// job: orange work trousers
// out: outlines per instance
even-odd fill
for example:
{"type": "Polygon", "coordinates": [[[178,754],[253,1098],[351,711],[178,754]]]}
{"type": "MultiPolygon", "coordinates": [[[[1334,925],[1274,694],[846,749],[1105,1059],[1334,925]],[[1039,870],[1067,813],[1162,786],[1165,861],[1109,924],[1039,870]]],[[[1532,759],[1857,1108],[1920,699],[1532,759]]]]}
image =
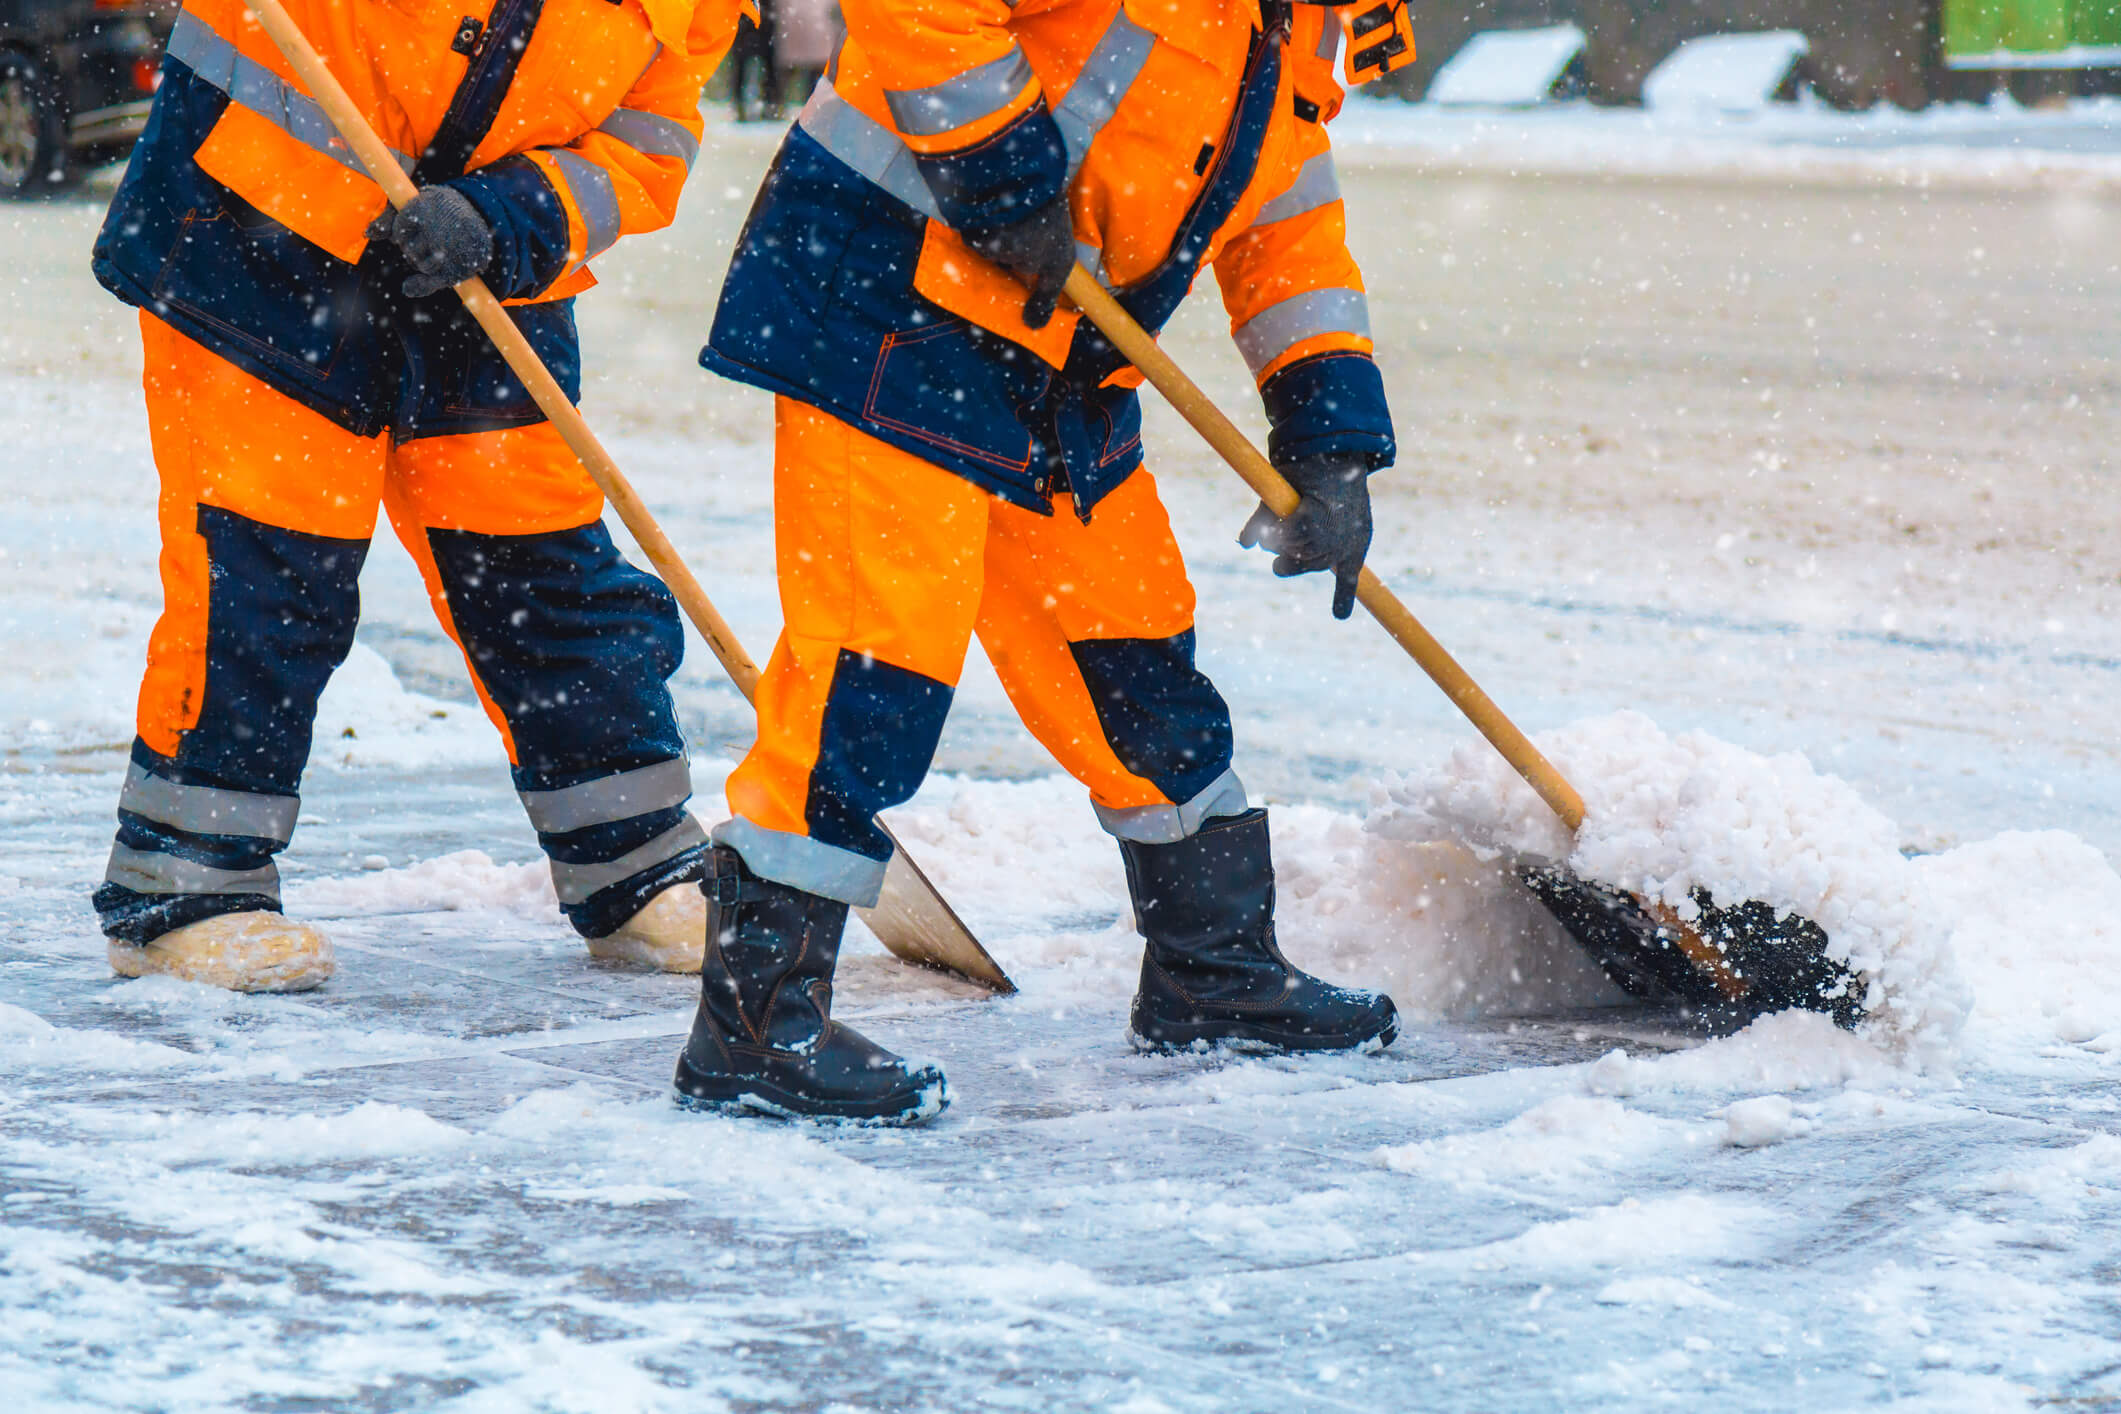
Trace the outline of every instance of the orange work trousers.
{"type": "Polygon", "coordinates": [[[758,739],[727,783],[732,819],[713,832],[760,876],[860,906],[874,903],[891,846],[872,817],[912,796],[929,768],[972,635],[977,634],[1021,719],[1067,771],[1084,784],[1102,824],[1120,838],[1166,843],[1190,836],[1207,819],[1245,810],[1245,792],[1231,769],[1231,728],[1223,698],[1194,665],[1194,594],[1151,474],[1141,469],[1098,502],[1087,524],[1064,495],[1049,516],[995,498],[967,481],[810,406],[783,397],[777,402],[775,485],[776,550],[785,626],[757,691],[758,739]]]}

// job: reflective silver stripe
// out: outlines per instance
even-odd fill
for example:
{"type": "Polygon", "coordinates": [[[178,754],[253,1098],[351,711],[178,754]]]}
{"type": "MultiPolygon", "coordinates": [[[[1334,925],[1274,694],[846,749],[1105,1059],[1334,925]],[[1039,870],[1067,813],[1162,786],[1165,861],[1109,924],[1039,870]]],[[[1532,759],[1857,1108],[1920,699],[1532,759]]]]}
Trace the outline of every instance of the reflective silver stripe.
{"type": "Polygon", "coordinates": [[[565,148],[547,149],[568,182],[585,226],[586,248],[581,259],[587,261],[608,249],[618,238],[621,220],[614,183],[608,170],[565,148]]]}
{"type": "Polygon", "coordinates": [[[596,129],[647,155],[680,158],[688,170],[695,164],[700,143],[681,123],[657,113],[621,108],[609,115],[596,129]]]}
{"type": "Polygon", "coordinates": [[[736,849],[752,872],[766,879],[863,909],[874,906],[880,896],[887,864],[853,852],[800,835],[768,829],[740,817],[717,824],[712,834],[715,843],[736,849]]]}
{"type": "Polygon", "coordinates": [[[552,860],[551,869],[557,894],[561,904],[571,905],[583,903],[599,891],[624,882],[635,875],[665,862],[686,850],[706,844],[706,833],[695,819],[688,814],[681,823],[617,859],[601,863],[569,863],[552,860]]]}
{"type": "Polygon", "coordinates": [[[1106,275],[1102,267],[1102,249],[1085,241],[1079,239],[1075,242],[1078,262],[1101,284],[1109,286],[1106,275]]]}
{"type": "MultiPolygon", "coordinates": [[[[894,133],[878,124],[837,94],[828,78],[820,80],[797,120],[799,125],[832,155],[907,205],[934,220],[940,212],[912,153],[894,133]]],[[[1053,111],[1067,151],[1070,176],[1079,169],[1093,141],[1114,113],[1142,68],[1155,42],[1152,34],[1134,23],[1122,8],[1102,36],[1065,97],[1053,111]]],[[[894,119],[906,126],[905,117],[893,106],[894,119]]]]}
{"type": "Polygon", "coordinates": [[[1233,338],[1255,378],[1280,355],[1299,342],[1315,335],[1344,332],[1369,337],[1370,331],[1365,295],[1357,290],[1334,287],[1297,295],[1267,308],[1234,332],[1233,338]]]}
{"type": "Polygon", "coordinates": [[[106,881],[144,894],[254,894],[279,899],[279,876],[272,862],[252,870],[234,871],[203,865],[168,853],[139,851],[120,844],[114,846],[106,871],[106,881]]]}
{"type": "Polygon", "coordinates": [[[1329,64],[1337,58],[1341,39],[1341,26],[1337,13],[1328,10],[1324,16],[1324,23],[1320,41],[1315,52],[1317,56],[1329,64]]]}
{"type": "Polygon", "coordinates": [[[1155,42],[1153,34],[1135,24],[1121,7],[1053,113],[1066,146],[1070,174],[1080,168],[1094,139],[1114,114],[1145,63],[1155,42]]]}
{"type": "Polygon", "coordinates": [[[291,839],[299,811],[299,798],[183,785],[151,775],[136,762],[131,764],[119,801],[120,810],[190,833],[240,836],[267,839],[283,845],[291,839]]]}
{"type": "MultiPolygon", "coordinates": [[[[337,132],[320,106],[264,66],[240,53],[235,46],[188,10],[180,12],[167,45],[167,53],[189,67],[200,80],[222,91],[235,103],[258,114],[300,142],[357,173],[367,176],[365,168],[337,132]]],[[[409,155],[393,150],[392,155],[408,173],[415,163],[409,155]]]]}
{"type": "Polygon", "coordinates": [[[902,202],[932,219],[939,217],[939,208],[917,166],[913,153],[896,136],[838,96],[829,79],[820,79],[796,121],[809,135],[836,158],[902,202]]]}
{"type": "Polygon", "coordinates": [[[518,792],[532,826],[542,834],[557,834],[633,818],[682,805],[693,792],[686,760],[675,759],[558,789],[518,792]]]}
{"type": "Polygon", "coordinates": [[[940,83],[917,90],[884,90],[885,101],[901,133],[925,137],[938,136],[986,118],[1011,104],[1035,78],[1032,67],[1020,48],[940,83]]]}
{"type": "Polygon", "coordinates": [[[1304,214],[1343,199],[1331,152],[1321,152],[1305,163],[1291,187],[1264,207],[1254,222],[1254,226],[1263,226],[1304,214]]]}
{"type": "Polygon", "coordinates": [[[1092,803],[1104,830],[1117,838],[1147,844],[1173,844],[1195,835],[1209,819],[1240,814],[1249,808],[1245,789],[1234,771],[1229,769],[1191,800],[1182,804],[1111,809],[1092,803]]]}

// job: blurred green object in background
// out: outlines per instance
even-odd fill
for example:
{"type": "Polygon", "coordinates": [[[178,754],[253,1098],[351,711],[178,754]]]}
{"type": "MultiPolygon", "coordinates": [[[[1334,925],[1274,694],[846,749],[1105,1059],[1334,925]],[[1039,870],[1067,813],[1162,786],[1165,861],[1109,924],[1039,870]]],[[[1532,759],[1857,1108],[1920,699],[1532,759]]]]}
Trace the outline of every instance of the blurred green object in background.
{"type": "Polygon", "coordinates": [[[1947,66],[1958,69],[2075,68],[2121,64],[2121,0],[1943,0],[1943,45],[1947,66]]]}

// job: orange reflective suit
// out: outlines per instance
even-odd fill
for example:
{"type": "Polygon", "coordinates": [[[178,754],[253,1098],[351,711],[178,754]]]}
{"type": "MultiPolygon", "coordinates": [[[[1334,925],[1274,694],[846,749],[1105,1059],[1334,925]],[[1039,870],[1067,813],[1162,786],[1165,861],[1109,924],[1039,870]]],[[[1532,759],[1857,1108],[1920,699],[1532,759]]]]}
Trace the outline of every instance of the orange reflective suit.
{"type": "MultiPolygon", "coordinates": [[[[365,235],[385,199],[239,0],[187,0],[169,44],[153,114],[96,245],[98,278],[142,312],[146,397],[161,487],[163,614],[152,635],[117,840],[97,904],[107,932],[138,942],[212,914],[279,905],[275,856],[290,841],[319,692],[350,646],[358,610],[357,575],[381,504],[421,570],[443,627],[461,644],[573,923],[591,936],[610,931],[663,887],[699,871],[706,843],[683,807],[691,788],[665,683],[683,646],[674,606],[662,585],[624,562],[601,525],[601,496],[451,293],[411,300],[396,250],[365,235]]],[[[594,282],[586,263],[623,234],[666,225],[699,145],[699,90],[733,35],[739,0],[289,0],[288,9],[417,183],[459,189],[493,228],[495,256],[484,274],[572,397],[580,382],[571,297],[594,282]]]]}
{"type": "Polygon", "coordinates": [[[969,637],[977,631],[1025,721],[1087,787],[1106,827],[1123,838],[1173,841],[1244,807],[1223,701],[1193,664],[1192,592],[1142,457],[1136,372],[1070,311],[1036,331],[1022,323],[1022,287],[973,253],[963,236],[1006,225],[1065,193],[1081,259],[1149,329],[1161,328],[1204,266],[1214,266],[1237,343],[1262,388],[1276,461],[1330,453],[1389,464],[1394,446],[1325,127],[1344,97],[1333,68],[1344,25],[1335,10],[1245,0],[844,0],[848,37],[768,174],[730,270],[704,364],[780,395],[776,496],[786,630],[759,691],[760,740],[728,784],[734,819],[716,830],[759,875],[859,904],[874,896],[889,846],[870,816],[910,795],[927,769],[969,637]]]}

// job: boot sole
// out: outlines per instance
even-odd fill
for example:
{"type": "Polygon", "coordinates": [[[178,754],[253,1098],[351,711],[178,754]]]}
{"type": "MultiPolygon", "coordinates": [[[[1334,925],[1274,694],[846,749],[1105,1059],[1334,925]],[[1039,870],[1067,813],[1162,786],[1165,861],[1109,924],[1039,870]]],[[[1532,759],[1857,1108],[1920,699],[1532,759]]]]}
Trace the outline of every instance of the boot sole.
{"type": "Polygon", "coordinates": [[[953,1098],[946,1079],[941,1078],[892,1103],[822,1102],[798,1096],[757,1080],[702,1076],[681,1055],[673,1085],[673,1099],[680,1108],[695,1112],[740,1116],[759,1116],[824,1125],[852,1127],[911,1127],[929,1122],[947,1108],[953,1098]]]}
{"type": "Polygon", "coordinates": [[[306,992],[322,986],[335,974],[335,956],[328,947],[318,952],[287,949],[226,947],[203,951],[195,956],[173,953],[168,950],[111,939],[107,945],[107,958],[114,975],[128,980],[158,975],[245,994],[284,994],[306,992]]]}
{"type": "Polygon", "coordinates": [[[1335,1041],[1307,1033],[1278,1033],[1266,1028],[1247,1028],[1244,1023],[1171,1024],[1161,1036],[1148,1036],[1130,1026],[1125,1036],[1134,1050],[1146,1054],[1172,1054],[1220,1050],[1249,1055],[1350,1053],[1367,1055],[1381,1052],[1397,1039],[1400,1023],[1395,1013],[1378,1032],[1359,1039],[1335,1041]]]}

